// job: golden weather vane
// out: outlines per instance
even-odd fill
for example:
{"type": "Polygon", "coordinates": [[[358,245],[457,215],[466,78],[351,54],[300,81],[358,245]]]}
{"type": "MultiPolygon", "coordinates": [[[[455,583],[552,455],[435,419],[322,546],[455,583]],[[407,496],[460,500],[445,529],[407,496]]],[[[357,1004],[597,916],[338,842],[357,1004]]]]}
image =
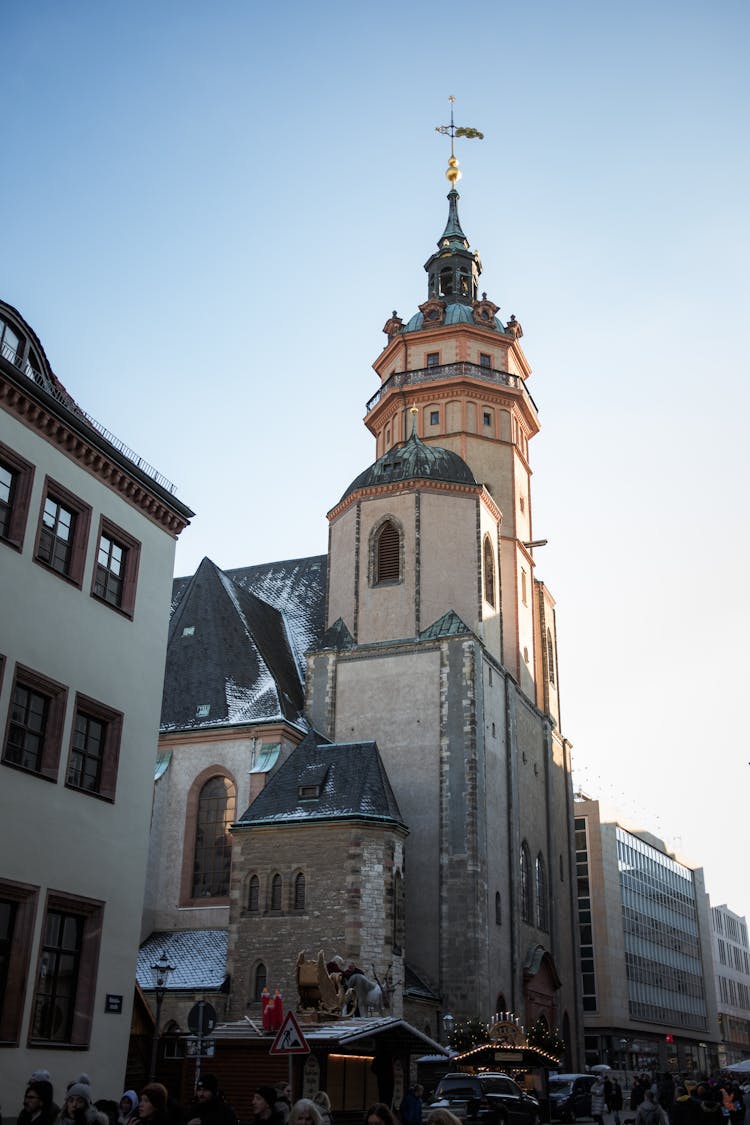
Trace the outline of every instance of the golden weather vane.
{"type": "Polygon", "coordinates": [[[435,131],[443,135],[449,136],[451,140],[451,155],[449,161],[449,166],[445,173],[452,186],[461,178],[458,162],[454,153],[454,139],[458,137],[464,137],[468,139],[483,139],[485,135],[474,127],[458,126],[454,124],[453,106],[455,98],[452,94],[449,98],[451,105],[451,117],[450,124],[435,127],[435,131]]]}

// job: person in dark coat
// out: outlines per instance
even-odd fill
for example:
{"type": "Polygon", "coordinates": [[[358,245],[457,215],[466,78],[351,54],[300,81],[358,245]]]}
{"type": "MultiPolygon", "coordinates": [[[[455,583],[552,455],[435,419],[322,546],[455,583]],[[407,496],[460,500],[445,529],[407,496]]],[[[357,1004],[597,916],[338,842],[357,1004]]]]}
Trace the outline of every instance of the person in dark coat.
{"type": "Polygon", "coordinates": [[[188,1125],[238,1125],[236,1113],[230,1105],[226,1102],[220,1090],[217,1077],[210,1073],[202,1074],[196,1087],[195,1101],[188,1112],[188,1125]]]}
{"type": "Polygon", "coordinates": [[[59,1111],[53,1101],[53,1088],[51,1082],[44,1080],[29,1081],[25,1094],[23,1106],[17,1118],[17,1125],[52,1125],[58,1115],[59,1111]]]}

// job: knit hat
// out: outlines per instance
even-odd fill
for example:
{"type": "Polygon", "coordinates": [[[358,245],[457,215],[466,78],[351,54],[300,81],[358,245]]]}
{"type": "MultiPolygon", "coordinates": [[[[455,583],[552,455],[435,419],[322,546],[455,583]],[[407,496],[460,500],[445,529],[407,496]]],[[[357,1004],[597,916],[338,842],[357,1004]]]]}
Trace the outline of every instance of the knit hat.
{"type": "Polygon", "coordinates": [[[26,1093],[31,1091],[35,1093],[46,1108],[52,1103],[53,1097],[53,1088],[51,1082],[39,1079],[41,1080],[31,1080],[28,1084],[26,1093]]]}
{"type": "Polygon", "coordinates": [[[152,1082],[144,1086],[141,1092],[141,1099],[145,1096],[157,1110],[166,1110],[168,1096],[168,1092],[165,1086],[160,1083],[152,1082]]]}
{"type": "Polygon", "coordinates": [[[78,1081],[71,1084],[67,1091],[67,1097],[79,1097],[85,1100],[90,1106],[91,1100],[91,1090],[90,1086],[78,1081]]]}
{"type": "Polygon", "coordinates": [[[256,1093],[265,1100],[269,1107],[272,1110],[278,1098],[276,1089],[272,1086],[268,1085],[261,1085],[256,1088],[256,1093]]]}
{"type": "Polygon", "coordinates": [[[33,1071],[29,1079],[29,1085],[37,1081],[42,1081],[51,1082],[51,1076],[49,1071],[45,1069],[40,1069],[33,1071]]]}
{"type": "Polygon", "coordinates": [[[206,1073],[201,1075],[196,1088],[199,1089],[203,1088],[215,1095],[217,1094],[219,1086],[217,1077],[211,1073],[206,1073]]]}

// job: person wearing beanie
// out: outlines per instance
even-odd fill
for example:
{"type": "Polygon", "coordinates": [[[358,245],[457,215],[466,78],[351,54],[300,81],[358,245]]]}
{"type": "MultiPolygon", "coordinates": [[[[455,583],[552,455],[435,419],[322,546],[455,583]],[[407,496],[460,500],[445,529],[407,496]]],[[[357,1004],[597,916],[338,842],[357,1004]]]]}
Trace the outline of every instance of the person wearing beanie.
{"type": "Polygon", "coordinates": [[[67,1095],[55,1125],[110,1125],[106,1114],[98,1110],[92,1103],[92,1097],[90,1085],[80,1080],[89,1076],[83,1075],[68,1086],[67,1095]]]}
{"type": "Polygon", "coordinates": [[[262,1122],[266,1125],[283,1125],[283,1119],[275,1107],[278,1094],[275,1088],[269,1085],[260,1085],[256,1089],[252,1099],[253,1119],[255,1123],[262,1122]]]}
{"type": "Polygon", "coordinates": [[[118,1125],[127,1125],[131,1120],[135,1121],[138,1117],[139,1098],[134,1090],[126,1090],[122,1095],[119,1102],[118,1125]]]}
{"type": "Polygon", "coordinates": [[[139,1120],[146,1122],[150,1125],[166,1125],[167,1119],[168,1090],[160,1083],[150,1081],[141,1091],[137,1116],[139,1120]]]}
{"type": "Polygon", "coordinates": [[[195,1093],[195,1099],[188,1112],[188,1125],[237,1125],[237,1116],[234,1110],[225,1100],[219,1086],[218,1080],[214,1074],[210,1073],[201,1074],[195,1093]]]}
{"type": "Polygon", "coordinates": [[[17,1118],[17,1125],[52,1125],[59,1113],[59,1108],[53,1103],[53,1087],[49,1080],[40,1079],[30,1081],[25,1092],[23,1107],[17,1118]]]}

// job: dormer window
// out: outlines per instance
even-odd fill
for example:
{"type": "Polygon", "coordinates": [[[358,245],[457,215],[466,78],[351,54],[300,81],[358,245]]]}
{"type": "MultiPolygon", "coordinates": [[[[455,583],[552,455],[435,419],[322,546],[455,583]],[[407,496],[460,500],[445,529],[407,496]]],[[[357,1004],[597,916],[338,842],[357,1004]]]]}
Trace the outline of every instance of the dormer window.
{"type": "Polygon", "coordinates": [[[320,796],[320,784],[309,784],[307,785],[300,785],[298,791],[298,796],[300,800],[309,800],[318,799],[320,796]]]}
{"type": "Polygon", "coordinates": [[[201,704],[196,707],[196,718],[204,718],[209,716],[210,712],[210,704],[201,704]]]}

